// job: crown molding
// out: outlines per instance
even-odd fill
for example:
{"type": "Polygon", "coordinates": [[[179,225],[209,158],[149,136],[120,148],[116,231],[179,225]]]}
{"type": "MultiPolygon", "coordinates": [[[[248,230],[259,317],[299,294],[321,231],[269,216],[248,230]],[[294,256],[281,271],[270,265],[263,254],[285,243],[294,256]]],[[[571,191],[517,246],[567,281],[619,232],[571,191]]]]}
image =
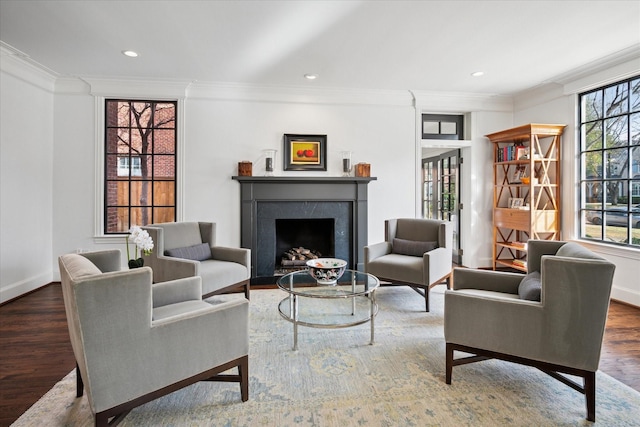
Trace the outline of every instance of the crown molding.
{"type": "Polygon", "coordinates": [[[377,105],[407,107],[412,107],[412,97],[408,91],[400,90],[396,91],[388,90],[349,89],[337,88],[313,88],[294,86],[264,86],[233,83],[219,83],[195,82],[188,88],[188,98],[193,99],[210,99],[225,100],[271,102],[318,104],[363,105],[377,105]]]}
{"type": "Polygon", "coordinates": [[[55,89],[56,73],[34,61],[27,55],[20,51],[5,43],[0,40],[0,70],[16,78],[46,91],[53,93],[55,89]]]}
{"type": "Polygon", "coordinates": [[[576,94],[629,78],[640,75],[640,52],[636,58],[623,63],[619,63],[600,70],[586,76],[584,76],[564,85],[564,93],[567,95],[576,94]]]}
{"type": "Polygon", "coordinates": [[[635,44],[627,48],[586,64],[583,66],[560,75],[550,80],[550,82],[557,83],[565,86],[565,93],[576,93],[586,86],[593,86],[604,85],[611,82],[629,77],[640,70],[640,44],[635,44]],[[596,83],[599,78],[607,81],[601,84],[596,83]],[[595,83],[588,83],[595,80],[595,83]]]}
{"type": "Polygon", "coordinates": [[[514,111],[520,111],[528,108],[547,103],[559,98],[565,97],[564,86],[558,83],[549,83],[543,85],[537,86],[528,90],[520,92],[514,97],[514,111]]]}
{"type": "Polygon", "coordinates": [[[415,101],[416,109],[421,112],[455,113],[460,114],[476,111],[486,111],[509,112],[513,112],[513,98],[510,96],[495,94],[490,94],[455,92],[414,91],[411,91],[415,101]]]}
{"type": "Polygon", "coordinates": [[[191,81],[177,80],[132,79],[118,78],[86,77],[78,77],[79,79],[88,84],[90,88],[89,93],[94,96],[111,97],[140,98],[151,98],[159,100],[174,100],[185,99],[187,95],[187,89],[192,83],[191,81]]]}
{"type": "Polygon", "coordinates": [[[632,77],[640,74],[640,44],[600,59],[567,73],[557,76],[542,84],[518,93],[514,97],[514,104],[515,110],[520,110],[552,101],[559,98],[572,95],[632,77]]]}

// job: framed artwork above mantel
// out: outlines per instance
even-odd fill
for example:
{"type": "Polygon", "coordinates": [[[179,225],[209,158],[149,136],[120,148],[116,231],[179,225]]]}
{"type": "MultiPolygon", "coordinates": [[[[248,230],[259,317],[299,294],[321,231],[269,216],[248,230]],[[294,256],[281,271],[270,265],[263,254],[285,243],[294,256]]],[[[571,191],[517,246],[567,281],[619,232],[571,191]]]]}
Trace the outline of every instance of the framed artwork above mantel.
{"type": "Polygon", "coordinates": [[[327,135],[284,134],[283,141],[284,146],[283,153],[284,154],[283,167],[285,171],[327,171],[327,135]]]}

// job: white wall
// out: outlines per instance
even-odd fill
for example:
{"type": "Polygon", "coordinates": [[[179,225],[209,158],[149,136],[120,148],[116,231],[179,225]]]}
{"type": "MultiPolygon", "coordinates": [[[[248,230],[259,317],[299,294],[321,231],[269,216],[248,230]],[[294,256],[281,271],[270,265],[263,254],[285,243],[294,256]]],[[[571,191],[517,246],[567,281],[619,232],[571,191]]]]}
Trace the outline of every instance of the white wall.
{"type": "MultiPolygon", "coordinates": [[[[88,93],[88,86],[81,84],[79,93],[71,93],[57,87],[54,117],[55,128],[54,139],[53,180],[54,195],[53,204],[53,261],[54,272],[58,272],[57,257],[63,254],[100,249],[102,247],[94,242],[94,217],[96,212],[95,201],[97,196],[95,188],[96,154],[96,139],[94,107],[94,100],[88,93]]],[[[122,238],[119,248],[124,250],[124,238],[122,238]]],[[[54,275],[58,281],[58,275],[54,275]]]]}
{"type": "Polygon", "coordinates": [[[185,219],[212,219],[225,226],[218,231],[220,242],[238,245],[240,240],[239,184],[230,177],[237,174],[237,162],[244,160],[253,161],[253,175],[264,175],[264,149],[277,149],[274,175],[309,176],[342,176],[340,150],[351,150],[353,163],[366,162],[371,164],[371,174],[378,179],[369,183],[369,242],[384,240],[384,219],[396,216],[413,216],[414,202],[414,112],[408,101],[406,106],[352,105],[208,99],[187,100],[185,155],[186,172],[185,179],[185,219]],[[283,133],[314,134],[327,134],[327,172],[283,172],[283,133]]]}
{"type": "Polygon", "coordinates": [[[53,115],[54,108],[53,77],[45,75],[33,67],[2,52],[0,75],[0,155],[1,162],[0,173],[0,302],[7,301],[50,282],[52,278],[52,217],[53,115]]]}
{"type": "Polygon", "coordinates": [[[461,199],[464,204],[464,208],[461,212],[461,231],[462,237],[461,246],[464,250],[463,265],[472,268],[491,268],[493,264],[493,171],[493,145],[484,135],[512,127],[512,113],[500,111],[479,111],[471,114],[472,134],[472,146],[462,150],[464,161],[462,168],[463,173],[461,179],[462,195],[461,199]]]}
{"type": "Polygon", "coordinates": [[[577,168],[578,155],[576,123],[576,102],[578,93],[629,77],[640,74],[640,62],[636,60],[580,77],[580,80],[572,81],[562,84],[550,84],[521,95],[515,100],[514,125],[536,122],[567,124],[562,141],[562,236],[563,240],[575,240],[617,265],[613,283],[612,298],[640,307],[640,249],[621,248],[587,241],[580,241],[578,232],[577,215],[579,208],[578,194],[579,188],[579,176],[577,168]]]}

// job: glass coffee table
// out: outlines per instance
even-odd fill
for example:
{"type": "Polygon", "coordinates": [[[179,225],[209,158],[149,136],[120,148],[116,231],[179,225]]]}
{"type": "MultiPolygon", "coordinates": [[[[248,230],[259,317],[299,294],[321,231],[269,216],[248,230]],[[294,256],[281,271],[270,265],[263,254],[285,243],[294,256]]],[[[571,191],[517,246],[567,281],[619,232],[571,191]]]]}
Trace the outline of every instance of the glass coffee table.
{"type": "Polygon", "coordinates": [[[374,319],[378,311],[378,306],[375,299],[375,292],[379,285],[379,280],[373,275],[353,270],[346,270],[341,278],[333,285],[318,284],[314,278],[305,270],[301,270],[284,275],[277,280],[277,287],[290,294],[279,303],[278,309],[282,317],[293,323],[293,350],[297,350],[298,326],[304,326],[318,328],[342,328],[354,326],[370,322],[370,344],[374,344],[374,319]]]}

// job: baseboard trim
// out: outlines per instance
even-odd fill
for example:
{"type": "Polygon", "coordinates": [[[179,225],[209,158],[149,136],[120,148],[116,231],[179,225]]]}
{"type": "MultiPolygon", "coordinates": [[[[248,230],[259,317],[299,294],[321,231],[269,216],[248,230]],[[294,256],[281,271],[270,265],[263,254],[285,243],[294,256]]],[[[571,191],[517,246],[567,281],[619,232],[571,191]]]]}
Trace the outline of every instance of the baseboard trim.
{"type": "Polygon", "coordinates": [[[44,274],[37,276],[0,288],[0,305],[3,305],[32,292],[49,285],[53,282],[52,277],[52,271],[44,274]]]}
{"type": "Polygon", "coordinates": [[[632,290],[627,289],[614,286],[613,285],[611,293],[611,299],[624,304],[638,308],[640,308],[640,294],[632,290]]]}

